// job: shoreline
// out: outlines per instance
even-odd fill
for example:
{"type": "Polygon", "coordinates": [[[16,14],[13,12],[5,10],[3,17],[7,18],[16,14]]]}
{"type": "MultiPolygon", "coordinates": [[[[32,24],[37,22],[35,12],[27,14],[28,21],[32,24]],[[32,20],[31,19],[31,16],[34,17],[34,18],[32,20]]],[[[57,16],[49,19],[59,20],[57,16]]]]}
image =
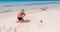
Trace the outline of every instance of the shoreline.
{"type": "MultiPolygon", "coordinates": [[[[9,31],[15,31],[13,30],[14,29],[16,28],[17,30],[16,30],[17,32],[48,32],[51,31],[52,32],[52,30],[55,32],[55,31],[60,31],[59,27],[60,27],[59,25],[60,25],[60,15],[59,15],[60,14],[60,11],[58,9],[54,10],[54,9],[50,9],[48,11],[39,12],[40,10],[37,13],[36,11],[35,12],[34,11],[32,13],[28,13],[28,12],[27,13],[28,13],[24,18],[25,20],[30,20],[30,22],[27,23],[16,23],[17,20],[17,18],[16,18],[16,13],[13,13],[13,12],[8,14],[6,13],[6,15],[11,15],[11,16],[7,16],[6,17],[4,16],[0,18],[0,27],[3,31],[6,32],[4,31],[4,27],[5,29],[8,29],[9,31]],[[40,23],[40,20],[42,20],[43,21],[43,23],[40,23]],[[9,27],[9,29],[7,27],[9,27]],[[11,30],[11,28],[13,29],[11,30]],[[10,28],[10,27],[12,27],[10,28]],[[53,28],[53,27],[55,27],[53,28]],[[2,27],[2,28],[1,27],[2,27]],[[58,27],[58,28],[57,28],[58,27]],[[51,28],[52,28],[52,29],[51,28]],[[9,30],[10,29],[10,30],[9,30]],[[59,29],[59,30],[58,29],[59,29]]],[[[33,9],[34,10],[34,9],[33,9]]]]}

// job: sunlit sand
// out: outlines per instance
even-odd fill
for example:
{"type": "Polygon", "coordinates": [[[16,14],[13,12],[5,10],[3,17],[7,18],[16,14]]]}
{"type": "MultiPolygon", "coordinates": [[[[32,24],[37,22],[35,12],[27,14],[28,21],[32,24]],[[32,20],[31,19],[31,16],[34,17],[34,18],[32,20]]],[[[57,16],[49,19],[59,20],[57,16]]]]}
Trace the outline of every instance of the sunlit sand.
{"type": "Polygon", "coordinates": [[[26,17],[25,15],[24,20],[26,20],[26,22],[22,23],[16,23],[17,19],[17,15],[16,17],[17,13],[17,12],[12,13],[14,12],[2,14],[0,16],[0,32],[59,32],[60,30],[60,9],[56,9],[56,10],[49,8],[47,10],[43,11],[40,10],[42,9],[30,9],[33,10],[38,10],[35,12],[28,12],[30,13],[26,12],[26,17]],[[42,22],[41,23],[41,21],[42,21],[42,22]]]}

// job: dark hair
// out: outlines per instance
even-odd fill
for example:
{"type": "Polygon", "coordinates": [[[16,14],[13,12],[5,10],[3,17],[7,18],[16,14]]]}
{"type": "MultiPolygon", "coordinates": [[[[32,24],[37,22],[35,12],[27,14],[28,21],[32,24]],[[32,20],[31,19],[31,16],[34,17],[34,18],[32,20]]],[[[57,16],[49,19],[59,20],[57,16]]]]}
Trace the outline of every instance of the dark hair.
{"type": "Polygon", "coordinates": [[[24,11],[24,9],[21,10],[24,11]]]}

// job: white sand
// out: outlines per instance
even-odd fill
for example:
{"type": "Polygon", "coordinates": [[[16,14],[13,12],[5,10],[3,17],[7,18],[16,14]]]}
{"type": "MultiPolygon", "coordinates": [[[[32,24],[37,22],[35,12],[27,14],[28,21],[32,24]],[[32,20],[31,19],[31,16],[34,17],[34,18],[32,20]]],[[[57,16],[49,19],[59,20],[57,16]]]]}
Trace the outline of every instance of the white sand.
{"type": "Polygon", "coordinates": [[[47,11],[43,11],[30,13],[27,14],[24,19],[26,20],[30,20],[30,22],[26,23],[16,23],[17,19],[16,17],[16,13],[9,13],[5,15],[3,14],[0,15],[0,32],[60,32],[60,14],[59,16],[60,12],[58,9],[54,10],[55,9],[51,10],[53,9],[48,9],[47,11]],[[40,23],[40,20],[44,21],[42,22],[44,23],[40,23]]]}

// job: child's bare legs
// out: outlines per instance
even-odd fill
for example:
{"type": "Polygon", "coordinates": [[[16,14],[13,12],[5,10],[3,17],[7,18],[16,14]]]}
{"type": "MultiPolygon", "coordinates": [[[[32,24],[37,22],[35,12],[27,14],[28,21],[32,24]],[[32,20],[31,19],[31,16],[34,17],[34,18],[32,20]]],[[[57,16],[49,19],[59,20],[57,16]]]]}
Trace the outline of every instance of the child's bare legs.
{"type": "Polygon", "coordinates": [[[23,20],[19,20],[15,23],[21,23],[22,21],[23,20]]]}
{"type": "Polygon", "coordinates": [[[15,23],[19,23],[19,19],[18,21],[15,23]]]}
{"type": "Polygon", "coordinates": [[[23,22],[25,20],[23,19],[20,21],[23,22]]]}

